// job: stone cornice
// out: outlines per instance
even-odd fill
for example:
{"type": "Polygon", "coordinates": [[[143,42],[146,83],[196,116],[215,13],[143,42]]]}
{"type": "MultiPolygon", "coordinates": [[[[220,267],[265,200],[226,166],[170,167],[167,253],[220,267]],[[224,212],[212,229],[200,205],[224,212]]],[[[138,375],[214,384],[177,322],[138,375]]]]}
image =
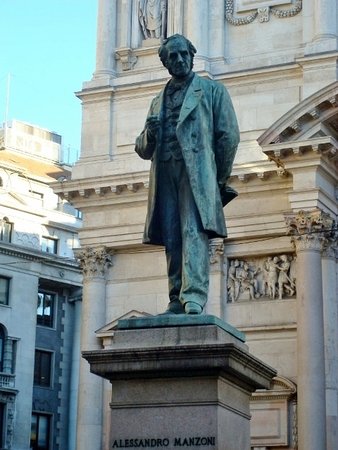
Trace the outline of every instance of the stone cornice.
{"type": "MultiPolygon", "coordinates": [[[[333,137],[329,136],[314,138],[304,140],[296,141],[290,141],[279,143],[275,143],[263,146],[263,151],[270,159],[275,160],[275,158],[285,159],[290,155],[302,156],[310,151],[312,151],[317,154],[327,155],[330,158],[337,158],[338,143],[333,137]]],[[[294,126],[296,127],[296,123],[294,126]]]]}
{"type": "MultiPolygon", "coordinates": [[[[112,196],[112,195],[117,199],[126,199],[128,196],[133,202],[136,198],[132,194],[141,193],[149,188],[149,170],[143,172],[120,175],[116,177],[110,176],[90,179],[72,180],[64,182],[56,182],[51,185],[55,193],[64,198],[70,201],[75,200],[86,200],[112,196]]],[[[276,166],[269,161],[253,164],[235,166],[230,178],[230,182],[248,183],[252,181],[257,183],[257,180],[264,182],[268,181],[275,177],[286,177],[288,174],[283,165],[276,166]]]]}
{"type": "MultiPolygon", "coordinates": [[[[112,79],[109,84],[98,85],[96,79],[91,82],[87,82],[81,91],[76,92],[77,97],[87,102],[96,101],[96,96],[100,99],[108,98],[113,95],[116,98],[127,99],[140,97],[144,97],[145,93],[155,96],[163,87],[170,78],[166,69],[162,67],[160,62],[149,72],[149,67],[142,69],[135,69],[124,72],[122,77],[118,76],[112,79]]],[[[216,62],[214,58],[206,58],[205,61],[207,68],[203,67],[199,70],[195,66],[195,72],[200,76],[214,79],[224,83],[230,90],[233,84],[236,88],[240,79],[240,86],[249,85],[264,80],[279,80],[288,77],[294,78],[296,73],[300,78],[301,74],[301,69],[300,64],[294,62],[294,54],[287,63],[284,56],[283,63],[276,62],[274,65],[270,65],[266,67],[255,67],[249,68],[240,64],[221,64],[222,70],[218,70],[214,73],[211,65],[216,62]]],[[[219,62],[217,58],[216,64],[219,62]]]]}
{"type": "Polygon", "coordinates": [[[266,181],[274,177],[278,177],[279,178],[288,176],[288,173],[285,169],[284,164],[279,164],[275,165],[275,160],[270,157],[270,161],[262,161],[255,163],[234,165],[230,178],[230,182],[232,182],[236,179],[242,183],[247,183],[258,179],[262,181],[266,181]]]}
{"type": "MultiPolygon", "coordinates": [[[[287,145],[288,141],[293,141],[300,140],[305,131],[314,127],[314,125],[325,120],[329,117],[337,114],[338,110],[337,96],[338,94],[338,82],[335,82],[302,101],[284,115],[260,136],[257,141],[264,149],[271,144],[284,143],[287,145]]],[[[337,59],[337,55],[333,56],[337,59]]]]}
{"type": "Polygon", "coordinates": [[[78,197],[87,198],[94,195],[101,197],[108,193],[112,193],[118,195],[122,193],[134,193],[144,188],[147,189],[149,184],[148,180],[149,176],[149,171],[143,171],[145,172],[137,173],[123,174],[116,177],[112,176],[102,177],[99,179],[95,178],[91,179],[71,180],[72,181],[53,183],[52,186],[54,192],[64,198],[71,199],[78,197]]]}
{"type": "Polygon", "coordinates": [[[268,157],[270,161],[274,161],[277,166],[280,170],[284,169],[286,172],[291,169],[290,162],[296,167],[304,167],[304,164],[310,164],[311,160],[316,167],[320,165],[326,165],[327,170],[335,174],[338,168],[338,141],[331,136],[323,136],[325,137],[320,137],[296,141],[290,141],[265,145],[262,148],[264,152],[268,157]]]}
{"type": "Polygon", "coordinates": [[[63,266],[68,268],[72,268],[78,270],[78,265],[75,259],[68,258],[64,258],[57,255],[44,253],[38,251],[13,244],[6,244],[2,242],[0,246],[0,253],[5,255],[12,256],[22,259],[32,261],[39,262],[43,262],[51,265],[58,266],[63,266]]]}
{"type": "Polygon", "coordinates": [[[277,376],[273,379],[271,388],[267,390],[258,390],[253,393],[251,399],[252,402],[266,401],[285,400],[290,400],[296,395],[297,389],[296,385],[291,381],[284,377],[277,376]]]}
{"type": "Polygon", "coordinates": [[[213,375],[218,374],[222,376],[223,371],[226,370],[233,375],[237,383],[246,389],[255,390],[260,383],[260,388],[266,388],[271,378],[276,372],[254,357],[248,357],[248,353],[235,345],[229,344],[182,345],[146,348],[138,348],[137,352],[133,349],[125,348],[100,350],[83,352],[82,356],[90,363],[92,372],[110,380],[117,379],[127,379],[150,376],[167,377],[170,370],[183,375],[187,373],[186,361],[189,360],[189,373],[196,375],[213,375]],[[259,375],[259,381],[254,389],[250,385],[250,380],[244,372],[248,372],[259,375]]]}

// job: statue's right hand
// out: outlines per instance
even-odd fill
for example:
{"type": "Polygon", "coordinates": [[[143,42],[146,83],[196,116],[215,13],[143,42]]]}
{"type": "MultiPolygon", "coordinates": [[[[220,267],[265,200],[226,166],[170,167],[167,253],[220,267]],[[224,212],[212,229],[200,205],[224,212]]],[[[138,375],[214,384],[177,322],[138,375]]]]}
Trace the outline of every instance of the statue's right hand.
{"type": "Polygon", "coordinates": [[[159,130],[160,126],[160,121],[158,116],[152,115],[148,117],[146,122],[146,126],[148,137],[148,138],[152,139],[155,139],[159,130]]]}

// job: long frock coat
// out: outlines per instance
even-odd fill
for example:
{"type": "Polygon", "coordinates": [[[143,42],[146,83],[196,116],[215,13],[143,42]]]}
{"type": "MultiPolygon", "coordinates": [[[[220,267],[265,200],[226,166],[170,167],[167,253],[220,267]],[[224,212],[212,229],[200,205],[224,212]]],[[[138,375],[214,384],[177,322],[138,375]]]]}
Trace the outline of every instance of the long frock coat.
{"type": "MultiPolygon", "coordinates": [[[[230,97],[225,87],[220,83],[207,79],[202,78],[195,74],[187,92],[180,113],[176,130],[177,138],[181,149],[192,191],[201,219],[205,231],[209,237],[226,237],[227,233],[223,211],[223,206],[238,194],[225,184],[230,175],[239,140],[239,131],[236,117],[230,97]]],[[[144,244],[164,245],[161,234],[161,227],[158,211],[157,185],[162,181],[158,179],[158,165],[161,146],[161,127],[155,140],[149,140],[147,134],[147,124],[136,140],[135,150],[142,159],[152,159],[149,183],[148,209],[143,239],[144,244]]],[[[164,89],[152,100],[148,116],[157,116],[163,120],[163,111],[164,89]]]]}

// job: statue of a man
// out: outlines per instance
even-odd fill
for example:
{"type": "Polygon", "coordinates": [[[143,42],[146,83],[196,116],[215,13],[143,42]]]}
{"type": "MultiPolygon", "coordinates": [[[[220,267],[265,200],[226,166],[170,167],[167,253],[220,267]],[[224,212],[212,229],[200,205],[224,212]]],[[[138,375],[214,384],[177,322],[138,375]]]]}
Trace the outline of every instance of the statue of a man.
{"type": "Polygon", "coordinates": [[[165,88],[152,101],[144,129],[136,141],[135,150],[142,159],[152,159],[149,188],[148,209],[143,242],[148,244],[163,245],[166,252],[169,289],[169,304],[166,312],[176,314],[201,314],[208,298],[209,274],[209,258],[208,253],[209,239],[227,235],[223,211],[223,206],[238,194],[226,184],[230,175],[239,139],[239,131],[235,114],[231,100],[224,86],[220,83],[199,77],[192,70],[194,57],[196,50],[192,43],[182,35],[173,35],[164,41],[159,50],[160,59],[169,72],[171,77],[165,88]]]}
{"type": "Polygon", "coordinates": [[[157,38],[164,37],[166,26],[167,0],[139,0],[139,19],[144,37],[145,39],[152,38],[157,38]]]}

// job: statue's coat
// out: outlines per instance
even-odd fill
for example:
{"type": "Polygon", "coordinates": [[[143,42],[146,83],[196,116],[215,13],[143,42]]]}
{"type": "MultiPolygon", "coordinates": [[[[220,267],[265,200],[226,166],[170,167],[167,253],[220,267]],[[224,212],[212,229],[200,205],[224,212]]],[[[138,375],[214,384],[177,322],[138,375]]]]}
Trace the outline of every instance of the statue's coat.
{"type": "MultiPolygon", "coordinates": [[[[227,236],[222,204],[228,201],[221,198],[220,187],[223,193],[227,180],[230,175],[239,140],[239,133],[237,121],[230,97],[225,87],[217,82],[202,78],[195,74],[186,94],[181,110],[176,130],[177,138],[181,148],[192,190],[205,232],[211,237],[223,237],[227,236]]],[[[155,141],[148,140],[146,126],[136,141],[135,150],[142,159],[152,159],[149,185],[148,210],[144,234],[143,242],[148,244],[163,245],[157,203],[158,164],[161,145],[161,130],[155,141]]],[[[163,105],[164,89],[152,101],[148,116],[157,116],[163,120],[163,105]]],[[[236,194],[229,193],[233,198],[236,194]]]]}

